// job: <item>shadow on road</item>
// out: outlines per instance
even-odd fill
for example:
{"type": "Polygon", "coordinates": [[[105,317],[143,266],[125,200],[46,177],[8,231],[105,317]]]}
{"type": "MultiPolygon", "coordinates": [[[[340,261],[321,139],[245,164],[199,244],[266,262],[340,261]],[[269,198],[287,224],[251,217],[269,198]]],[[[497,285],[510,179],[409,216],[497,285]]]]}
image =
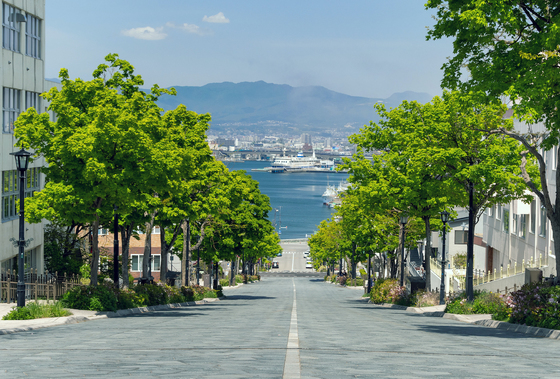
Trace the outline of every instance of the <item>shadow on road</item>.
{"type": "MultiPolygon", "coordinates": [[[[159,317],[157,318],[166,317],[174,317],[197,316],[206,316],[208,313],[204,313],[196,312],[197,313],[184,312],[176,310],[169,311],[163,310],[159,310],[159,311],[143,313],[144,314],[136,314],[121,316],[118,318],[130,318],[153,317],[159,317]]],[[[111,315],[107,317],[112,318],[111,315]]]]}
{"type": "Polygon", "coordinates": [[[240,295],[239,295],[227,295],[227,300],[261,300],[276,299],[275,297],[263,296],[240,295]]]}
{"type": "Polygon", "coordinates": [[[468,336],[493,337],[515,339],[540,338],[542,339],[542,337],[533,336],[528,334],[512,332],[499,329],[489,328],[480,326],[460,325],[462,326],[439,325],[419,325],[418,329],[430,333],[455,335],[468,336]]]}

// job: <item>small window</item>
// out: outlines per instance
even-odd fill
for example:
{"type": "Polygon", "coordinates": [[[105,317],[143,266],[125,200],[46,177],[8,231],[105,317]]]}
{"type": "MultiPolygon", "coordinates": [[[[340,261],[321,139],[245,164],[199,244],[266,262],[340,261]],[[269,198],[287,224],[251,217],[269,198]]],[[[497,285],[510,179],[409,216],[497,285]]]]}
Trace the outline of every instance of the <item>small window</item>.
{"type": "Polygon", "coordinates": [[[512,222],[511,233],[513,234],[517,234],[518,220],[518,215],[514,213],[512,216],[512,222]]]}
{"type": "Polygon", "coordinates": [[[20,22],[16,21],[17,17],[16,15],[21,13],[19,9],[13,7],[3,2],[3,48],[9,50],[16,52],[20,52],[19,42],[20,30],[20,22]]]}
{"type": "Polygon", "coordinates": [[[519,216],[519,234],[518,234],[520,238],[525,239],[526,235],[526,231],[527,215],[523,214],[519,216]]]}
{"type": "Polygon", "coordinates": [[[493,216],[494,212],[494,206],[492,206],[488,208],[488,216],[491,217],[493,216]]]}
{"type": "Polygon", "coordinates": [[[159,255],[152,255],[152,271],[160,271],[160,262],[161,256],[159,255]]]}
{"type": "Polygon", "coordinates": [[[458,230],[456,230],[455,233],[455,244],[467,244],[468,240],[468,231],[458,230]]]}
{"type": "Polygon", "coordinates": [[[27,14],[26,27],[26,55],[36,58],[41,59],[41,20],[31,15],[27,14]]]}
{"type": "Polygon", "coordinates": [[[4,87],[3,90],[3,133],[13,133],[14,128],[14,124],[20,112],[20,90],[4,87]]]}
{"type": "Polygon", "coordinates": [[[503,211],[503,231],[507,233],[509,233],[509,210],[505,209],[503,211]]]}
{"type": "Polygon", "coordinates": [[[541,206],[540,215],[540,226],[539,235],[542,237],[546,237],[547,221],[546,208],[543,206],[541,206]]]}
{"type": "Polygon", "coordinates": [[[41,113],[40,102],[40,97],[39,93],[29,91],[25,91],[25,108],[26,110],[32,107],[38,112],[36,113],[41,113]]]}
{"type": "Polygon", "coordinates": [[[104,236],[108,235],[108,229],[104,228],[99,228],[98,233],[99,236],[104,236]]]}
{"type": "Polygon", "coordinates": [[[532,201],[531,203],[530,210],[531,214],[530,215],[530,232],[534,234],[535,233],[536,223],[536,201],[532,201]]]}
{"type": "Polygon", "coordinates": [[[158,226],[154,226],[152,232],[152,234],[160,234],[160,227],[158,226]]]}

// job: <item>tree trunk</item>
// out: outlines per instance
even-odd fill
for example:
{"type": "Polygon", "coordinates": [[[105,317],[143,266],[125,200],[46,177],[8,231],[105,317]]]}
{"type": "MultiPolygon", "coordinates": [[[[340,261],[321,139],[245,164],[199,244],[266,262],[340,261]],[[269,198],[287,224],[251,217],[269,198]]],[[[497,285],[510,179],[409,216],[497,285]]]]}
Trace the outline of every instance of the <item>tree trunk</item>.
{"type": "Polygon", "coordinates": [[[149,280],[150,273],[151,245],[151,240],[154,218],[152,216],[150,221],[145,223],[145,236],[146,236],[143,256],[142,277],[145,279],[149,280]]]}
{"type": "Polygon", "coordinates": [[[129,278],[129,273],[128,269],[129,261],[129,253],[130,239],[134,229],[134,224],[129,224],[131,225],[126,225],[121,228],[122,251],[121,255],[122,259],[121,273],[123,280],[123,288],[128,289],[130,285],[129,278]]]}
{"type": "Polygon", "coordinates": [[[168,246],[166,242],[165,235],[165,228],[160,225],[160,244],[161,248],[160,271],[160,282],[167,284],[168,282],[167,278],[168,268],[168,246]]]}
{"type": "Polygon", "coordinates": [[[184,220],[181,225],[183,233],[183,246],[181,266],[181,282],[182,286],[188,286],[188,279],[189,257],[190,250],[187,236],[190,237],[190,229],[188,220],[184,220]]]}
{"type": "Polygon", "coordinates": [[[97,286],[98,282],[99,258],[99,243],[98,236],[100,220],[99,219],[99,215],[96,215],[92,228],[91,234],[92,236],[92,255],[91,262],[90,285],[97,286]]]}
{"type": "Polygon", "coordinates": [[[426,238],[426,244],[424,254],[424,266],[426,278],[425,286],[427,291],[431,291],[431,256],[432,256],[431,237],[430,216],[424,216],[423,219],[425,224],[426,238]]]}
{"type": "Polygon", "coordinates": [[[235,265],[235,263],[236,259],[234,258],[231,262],[230,280],[229,282],[230,286],[233,286],[234,284],[235,276],[234,272],[236,268],[235,265]]]}

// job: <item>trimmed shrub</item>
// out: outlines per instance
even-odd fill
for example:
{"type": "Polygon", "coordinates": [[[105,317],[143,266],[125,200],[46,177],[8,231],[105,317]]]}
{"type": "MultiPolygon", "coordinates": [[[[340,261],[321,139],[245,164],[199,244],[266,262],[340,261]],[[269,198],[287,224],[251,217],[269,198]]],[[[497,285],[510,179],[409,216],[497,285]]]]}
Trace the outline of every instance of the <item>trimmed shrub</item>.
{"type": "Polygon", "coordinates": [[[347,280],[347,276],[338,276],[337,278],[337,282],[341,285],[346,285],[347,280]]]}
{"type": "Polygon", "coordinates": [[[419,307],[426,307],[439,305],[440,301],[440,296],[438,292],[432,292],[422,289],[414,293],[412,300],[414,306],[419,307]]]}
{"type": "Polygon", "coordinates": [[[117,311],[117,296],[118,290],[104,285],[99,285],[95,287],[91,286],[85,286],[75,287],[64,295],[61,301],[63,306],[67,308],[86,310],[105,311],[117,311]]]}
{"type": "Polygon", "coordinates": [[[219,281],[219,285],[222,287],[228,287],[229,285],[229,280],[227,279],[220,279],[219,281]]]}
{"type": "Polygon", "coordinates": [[[401,287],[398,280],[394,279],[377,279],[370,293],[370,298],[373,304],[391,303],[401,305],[412,305],[412,298],[406,291],[406,287],[401,287]]]}
{"type": "Polygon", "coordinates": [[[235,282],[238,283],[243,283],[244,279],[243,275],[235,275],[235,282]]]}
{"type": "Polygon", "coordinates": [[[523,324],[530,326],[540,327],[554,329],[560,329],[560,286],[552,286],[547,283],[533,283],[522,286],[520,290],[513,292],[506,300],[510,310],[509,322],[523,324]]]}
{"type": "Polygon", "coordinates": [[[162,285],[154,284],[144,284],[131,287],[133,288],[131,289],[139,295],[147,295],[147,300],[146,305],[151,306],[163,304],[168,304],[168,295],[165,289],[162,285]]]}
{"type": "Polygon", "coordinates": [[[186,302],[190,302],[195,301],[194,290],[190,287],[182,286],[181,288],[181,292],[184,297],[186,302]]]}
{"type": "Polygon", "coordinates": [[[445,310],[446,313],[461,314],[497,314],[505,311],[507,307],[506,303],[500,295],[484,291],[474,291],[474,300],[472,303],[468,303],[466,299],[466,293],[464,292],[460,294],[448,303],[445,310]]]}
{"type": "Polygon", "coordinates": [[[171,303],[181,303],[185,301],[185,299],[181,292],[179,288],[173,286],[165,285],[164,284],[164,289],[166,292],[168,296],[168,302],[171,303]]]}
{"type": "Polygon", "coordinates": [[[135,291],[129,289],[129,290],[122,289],[118,294],[117,299],[117,305],[118,309],[127,309],[131,308],[144,307],[148,300],[148,296],[146,295],[137,294],[135,291]]]}

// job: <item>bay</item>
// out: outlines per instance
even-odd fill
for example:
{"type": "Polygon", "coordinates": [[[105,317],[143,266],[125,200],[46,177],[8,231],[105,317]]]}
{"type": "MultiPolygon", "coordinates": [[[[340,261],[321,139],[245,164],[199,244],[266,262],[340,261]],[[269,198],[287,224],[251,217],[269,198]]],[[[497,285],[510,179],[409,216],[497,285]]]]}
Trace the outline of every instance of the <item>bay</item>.
{"type": "Polygon", "coordinates": [[[317,231],[320,222],[331,217],[334,210],[322,204],[322,196],[326,189],[327,185],[338,185],[349,177],[347,173],[284,173],[276,174],[260,171],[251,171],[251,169],[269,167],[271,162],[257,161],[245,161],[243,162],[224,162],[230,170],[243,170],[255,180],[259,182],[260,192],[269,196],[272,208],[269,214],[269,220],[276,225],[276,230],[280,232],[281,239],[304,238],[317,231]]]}

